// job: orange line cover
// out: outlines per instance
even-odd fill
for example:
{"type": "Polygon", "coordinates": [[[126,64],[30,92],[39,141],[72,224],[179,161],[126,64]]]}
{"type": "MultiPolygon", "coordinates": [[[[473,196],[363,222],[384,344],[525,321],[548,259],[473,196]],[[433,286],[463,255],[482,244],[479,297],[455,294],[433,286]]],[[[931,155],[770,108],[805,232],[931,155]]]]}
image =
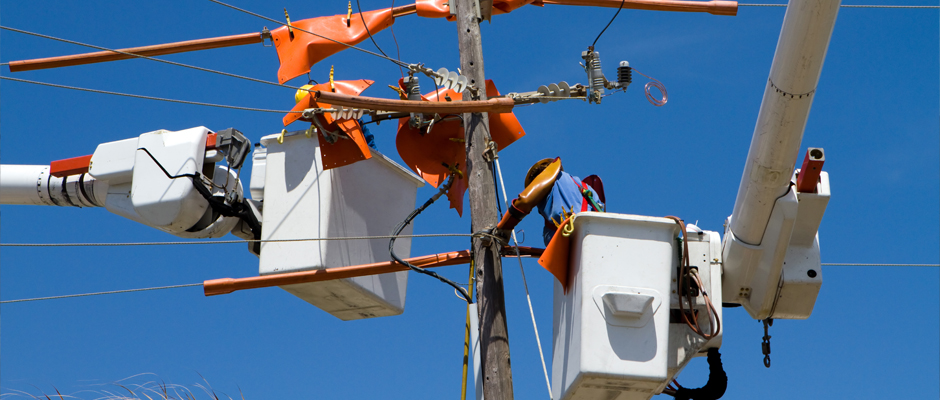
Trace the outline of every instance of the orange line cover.
{"type": "MultiPolygon", "coordinates": [[[[340,279],[410,270],[407,266],[392,261],[325,269],[236,279],[226,278],[204,281],[204,292],[206,296],[226,294],[239,290],[251,289],[340,279]]],[[[429,268],[461,264],[469,262],[471,254],[469,250],[456,251],[409,258],[404,260],[418,267],[429,268]]],[[[542,249],[527,247],[519,247],[520,256],[531,257],[541,254],[542,249]]],[[[515,257],[515,247],[503,247],[504,256],[510,255],[515,257]]]]}

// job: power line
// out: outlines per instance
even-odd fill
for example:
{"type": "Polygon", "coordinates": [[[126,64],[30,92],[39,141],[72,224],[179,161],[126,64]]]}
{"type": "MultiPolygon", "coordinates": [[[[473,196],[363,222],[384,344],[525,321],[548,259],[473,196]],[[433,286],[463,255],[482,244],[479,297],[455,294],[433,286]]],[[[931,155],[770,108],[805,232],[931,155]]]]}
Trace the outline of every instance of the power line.
{"type": "MultiPolygon", "coordinates": [[[[0,301],[0,304],[4,304],[35,301],[60,299],[69,298],[113,294],[137,292],[157,290],[203,286],[201,283],[163,286],[88,293],[32,298],[10,300],[0,301]]],[[[389,238],[392,236],[379,236],[373,237],[331,238],[286,240],[257,240],[235,241],[193,242],[142,243],[136,244],[126,243],[98,244],[38,244],[35,246],[58,246],[81,245],[110,246],[115,245],[145,245],[168,244],[194,244],[227,243],[266,242],[275,242],[309,240],[330,240],[349,239],[372,238],[389,238]]],[[[940,264],[889,264],[867,263],[821,263],[822,266],[884,266],[907,267],[940,267],[940,264]]],[[[450,236],[472,236],[468,234],[431,234],[427,235],[403,235],[398,238],[411,237],[450,236]]],[[[0,246],[24,246],[33,244],[0,244],[0,246]]]]}
{"type": "Polygon", "coordinates": [[[233,106],[199,102],[171,99],[156,97],[123,93],[63,85],[34,81],[3,76],[0,76],[0,79],[33,84],[52,87],[82,91],[102,94],[106,94],[136,98],[192,105],[196,105],[221,108],[248,111],[252,111],[274,113],[282,114],[291,113],[302,113],[302,111],[286,111],[256,108],[233,106]]]}
{"type": "Polygon", "coordinates": [[[0,247],[100,247],[123,246],[147,246],[170,245],[194,245],[217,244],[237,244],[260,243],[287,242],[320,241],[343,240],[367,240],[376,239],[409,238],[452,237],[470,237],[474,234],[433,234],[399,235],[365,236],[341,237],[313,238],[287,239],[240,240],[195,241],[157,242],[125,242],[103,243],[0,243],[0,247]]]}
{"type": "Polygon", "coordinates": [[[873,263],[821,263],[820,266],[879,266],[902,267],[940,267],[940,264],[895,264],[873,263]]]}
{"type": "MultiPolygon", "coordinates": [[[[874,8],[897,9],[940,9],[940,6],[924,6],[902,5],[840,5],[840,7],[845,8],[874,8]]],[[[787,7],[787,4],[750,4],[738,3],[738,6],[772,7],[787,7]]]]}
{"type": "Polygon", "coordinates": [[[67,298],[82,297],[111,294],[125,293],[147,291],[167,289],[191,287],[204,285],[201,283],[194,283],[192,284],[188,284],[154,287],[109,291],[88,293],[67,295],[42,297],[34,298],[20,299],[0,301],[0,304],[16,303],[23,302],[60,299],[67,298]]]}
{"type": "Polygon", "coordinates": [[[593,49],[599,39],[606,30],[609,27],[619,14],[623,7],[625,3],[625,0],[622,0],[622,1],[617,11],[612,18],[608,23],[602,30],[595,39],[591,46],[588,48],[593,51],[593,49]]]}
{"type": "MultiPolygon", "coordinates": [[[[360,1],[357,0],[357,8],[359,12],[360,20],[361,20],[366,31],[370,39],[376,47],[384,56],[389,57],[384,51],[377,43],[374,38],[364,18],[363,13],[361,9],[360,1]]],[[[394,21],[394,15],[393,18],[394,21]]],[[[401,66],[398,67],[401,68],[401,66]]]]}
{"type": "MultiPolygon", "coordinates": [[[[345,43],[328,37],[305,30],[292,25],[288,27],[296,30],[310,34],[359,51],[381,58],[383,58],[403,67],[409,67],[410,64],[399,61],[392,58],[345,43]]],[[[288,26],[288,24],[238,7],[227,4],[218,0],[208,0],[210,1],[229,8],[251,15],[252,15],[283,26],[288,26]]]]}
{"type": "Polygon", "coordinates": [[[0,26],[1,29],[58,41],[112,52],[150,60],[168,64],[221,75],[250,81],[297,90],[299,88],[268,81],[225,72],[180,63],[156,58],[122,51],[60,38],[4,26],[0,26]]]}

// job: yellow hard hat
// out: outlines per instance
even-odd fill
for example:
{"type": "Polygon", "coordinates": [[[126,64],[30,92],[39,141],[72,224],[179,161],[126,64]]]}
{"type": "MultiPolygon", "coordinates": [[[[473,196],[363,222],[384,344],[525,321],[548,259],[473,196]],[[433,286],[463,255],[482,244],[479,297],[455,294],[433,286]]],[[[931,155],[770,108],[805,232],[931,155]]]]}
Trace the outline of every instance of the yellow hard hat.
{"type": "Polygon", "coordinates": [[[303,97],[309,94],[308,90],[312,88],[314,85],[308,84],[300,87],[300,88],[295,94],[295,102],[299,104],[303,97]]]}
{"type": "MultiPolygon", "coordinates": [[[[526,188],[547,166],[556,160],[556,158],[546,158],[539,161],[532,165],[528,171],[526,175],[524,183],[526,188]]],[[[563,170],[563,167],[560,169],[563,170]]]]}

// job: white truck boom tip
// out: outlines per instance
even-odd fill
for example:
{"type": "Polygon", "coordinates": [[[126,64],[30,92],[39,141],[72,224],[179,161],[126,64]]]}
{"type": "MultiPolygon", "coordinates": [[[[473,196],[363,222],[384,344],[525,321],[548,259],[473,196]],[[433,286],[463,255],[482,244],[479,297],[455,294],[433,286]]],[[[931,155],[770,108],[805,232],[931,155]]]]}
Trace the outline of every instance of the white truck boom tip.
{"type": "Polygon", "coordinates": [[[803,186],[820,187],[810,193],[797,193],[794,171],[808,117],[840,5],[840,0],[791,0],[788,5],[733,210],[725,234],[723,246],[724,271],[723,290],[725,301],[742,304],[754,319],[781,318],[807,318],[812,311],[822,278],[819,268],[819,249],[815,230],[806,233],[805,226],[818,227],[829,198],[827,174],[817,182],[806,182],[803,186]]]}

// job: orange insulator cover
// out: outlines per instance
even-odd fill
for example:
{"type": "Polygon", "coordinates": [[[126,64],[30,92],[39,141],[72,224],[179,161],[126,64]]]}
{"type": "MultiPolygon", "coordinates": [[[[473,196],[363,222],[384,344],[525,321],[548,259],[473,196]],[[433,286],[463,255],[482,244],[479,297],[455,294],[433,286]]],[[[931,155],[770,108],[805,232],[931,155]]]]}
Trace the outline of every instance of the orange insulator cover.
{"type": "Polygon", "coordinates": [[[307,19],[293,22],[291,26],[298,29],[292,29],[293,36],[287,26],[275,29],[271,33],[281,66],[278,72],[278,80],[282,84],[296,77],[306,74],[314,64],[326,58],[347,48],[343,45],[323,38],[327,37],[346,44],[353,45],[357,44],[368,38],[370,32],[374,34],[392,25],[394,21],[392,8],[366,12],[360,14],[353,14],[348,27],[346,15],[337,15],[307,19]],[[300,31],[301,29],[324,36],[320,37],[300,31]],[[362,19],[366,21],[368,32],[363,24],[362,19]]]}
{"type": "MultiPolygon", "coordinates": [[[[316,134],[319,141],[323,169],[326,170],[354,163],[363,160],[371,158],[371,152],[358,121],[351,119],[336,120],[329,114],[324,113],[316,116],[320,125],[331,131],[343,131],[351,140],[341,138],[334,143],[328,143],[323,134],[316,134]]],[[[308,92],[282,120],[285,126],[298,120],[313,122],[302,117],[301,111],[308,108],[332,108],[330,104],[314,101],[312,95],[308,92]]],[[[357,96],[363,91],[374,83],[374,81],[361,79],[352,81],[334,81],[334,86],[337,93],[357,96]]],[[[309,91],[332,91],[329,82],[312,86],[309,91]]]]}
{"type": "MultiPolygon", "coordinates": [[[[538,263],[545,269],[554,275],[562,286],[564,293],[567,293],[569,286],[569,270],[570,236],[564,236],[562,228],[558,228],[538,260],[538,263]]],[[[569,223],[570,217],[559,226],[563,227],[569,223]]]]}
{"type": "Polygon", "coordinates": [[[421,17],[430,18],[446,18],[449,20],[454,20],[451,14],[446,0],[416,0],[416,14],[421,17]]]}
{"type": "MultiPolygon", "coordinates": [[[[454,166],[459,169],[464,178],[456,179],[447,193],[451,207],[457,210],[458,214],[462,215],[464,193],[467,189],[466,168],[466,149],[464,139],[464,128],[459,115],[440,115],[443,119],[455,118],[451,120],[442,120],[434,124],[430,133],[425,134],[409,125],[409,118],[400,118],[396,142],[397,148],[402,159],[413,171],[421,176],[433,187],[438,187],[452,173],[447,166],[454,166]]],[[[491,113],[489,115],[490,133],[500,151],[526,134],[513,113],[491,113]]],[[[458,101],[462,99],[462,94],[449,89],[441,89],[421,96],[424,101],[458,101]]],[[[486,80],[487,97],[495,97],[500,95],[492,80],[486,80]]],[[[404,83],[400,80],[399,85],[404,91],[404,83]]]]}

